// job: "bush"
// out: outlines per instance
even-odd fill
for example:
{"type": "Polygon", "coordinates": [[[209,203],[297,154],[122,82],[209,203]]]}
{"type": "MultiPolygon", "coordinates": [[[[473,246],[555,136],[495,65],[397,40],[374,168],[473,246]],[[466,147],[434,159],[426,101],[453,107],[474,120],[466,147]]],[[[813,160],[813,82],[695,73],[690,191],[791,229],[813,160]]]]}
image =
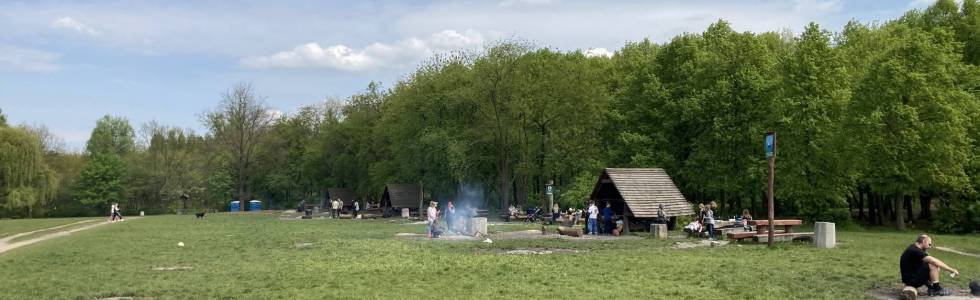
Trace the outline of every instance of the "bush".
{"type": "Polygon", "coordinates": [[[980,200],[954,200],[943,203],[932,219],[931,228],[936,231],[946,233],[973,233],[980,232],[980,200]]]}

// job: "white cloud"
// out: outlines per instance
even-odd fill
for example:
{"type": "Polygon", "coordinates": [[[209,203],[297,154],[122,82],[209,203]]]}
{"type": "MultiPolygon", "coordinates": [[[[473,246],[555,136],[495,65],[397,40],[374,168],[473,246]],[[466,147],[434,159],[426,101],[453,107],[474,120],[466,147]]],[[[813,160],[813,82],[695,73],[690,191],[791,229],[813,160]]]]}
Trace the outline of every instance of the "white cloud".
{"type": "Polygon", "coordinates": [[[61,68],[56,62],[61,56],[60,54],[34,49],[5,45],[0,45],[0,69],[34,72],[46,72],[56,71],[61,68]]]}
{"type": "Polygon", "coordinates": [[[70,17],[62,17],[51,21],[50,27],[56,29],[69,30],[86,35],[93,36],[98,36],[102,33],[89,26],[70,17]]]}
{"type": "Polygon", "coordinates": [[[275,68],[328,68],[347,71],[359,71],[372,70],[389,64],[400,65],[415,62],[436,52],[463,49],[471,49],[482,46],[486,40],[482,34],[473,30],[467,30],[461,33],[453,30],[443,30],[433,33],[425,38],[408,38],[392,44],[387,44],[376,42],[359,49],[354,49],[342,44],[323,47],[318,43],[309,43],[298,46],[290,50],[282,51],[266,56],[255,56],[242,59],[241,64],[246,67],[262,69],[275,68]]]}
{"type": "Polygon", "coordinates": [[[587,57],[595,57],[599,56],[608,57],[612,57],[614,53],[611,51],[605,48],[590,48],[583,53],[587,57]]]}

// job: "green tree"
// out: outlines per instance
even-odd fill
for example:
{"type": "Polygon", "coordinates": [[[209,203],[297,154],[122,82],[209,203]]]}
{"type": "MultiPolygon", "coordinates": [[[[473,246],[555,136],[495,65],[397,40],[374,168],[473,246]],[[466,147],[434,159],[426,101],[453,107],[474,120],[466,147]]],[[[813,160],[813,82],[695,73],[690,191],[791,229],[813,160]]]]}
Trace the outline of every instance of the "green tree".
{"type": "Polygon", "coordinates": [[[869,165],[865,175],[872,189],[889,196],[893,203],[896,228],[905,228],[905,196],[917,192],[921,188],[945,190],[963,190],[968,180],[964,168],[970,149],[965,106],[972,96],[964,90],[959,79],[966,70],[951,34],[940,31],[927,32],[896,21],[883,29],[889,38],[863,80],[859,83],[855,93],[856,100],[852,109],[858,115],[859,135],[865,144],[865,158],[869,165]]]}
{"type": "Polygon", "coordinates": [[[33,217],[33,208],[41,204],[54,197],[57,190],[58,181],[54,173],[50,171],[44,161],[43,151],[40,142],[37,137],[25,128],[0,126],[0,207],[14,210],[25,209],[26,217],[33,217]]]}
{"type": "Polygon", "coordinates": [[[843,127],[844,115],[850,96],[850,88],[845,66],[838,53],[830,44],[830,33],[822,30],[814,23],[810,23],[802,34],[794,40],[792,53],[783,59],[780,97],[776,104],[779,119],[776,127],[779,135],[780,167],[779,186],[776,196],[797,207],[801,214],[812,220],[821,220],[841,222],[850,219],[846,200],[851,184],[845,143],[847,135],[843,127]]]}
{"type": "Polygon", "coordinates": [[[110,203],[119,202],[125,200],[126,186],[122,183],[127,176],[127,165],[125,159],[135,150],[134,132],[127,119],[107,115],[97,121],[89,140],[86,145],[86,162],[74,187],[76,197],[81,204],[98,209],[103,207],[110,203]]]}
{"type": "Polygon", "coordinates": [[[216,110],[206,113],[203,117],[203,121],[210,131],[211,135],[220,146],[221,151],[226,152],[231,159],[233,172],[237,188],[237,199],[243,201],[251,200],[251,183],[259,146],[263,141],[273,117],[263,98],[257,95],[250,83],[240,83],[222,95],[222,99],[216,110]]]}

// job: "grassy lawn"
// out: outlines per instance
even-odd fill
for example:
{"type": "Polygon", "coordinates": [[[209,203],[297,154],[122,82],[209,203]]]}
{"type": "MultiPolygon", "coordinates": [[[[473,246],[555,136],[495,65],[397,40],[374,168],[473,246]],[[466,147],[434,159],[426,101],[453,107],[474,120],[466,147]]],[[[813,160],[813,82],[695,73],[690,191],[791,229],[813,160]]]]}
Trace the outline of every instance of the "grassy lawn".
{"type": "MultiPolygon", "coordinates": [[[[849,299],[866,297],[870,288],[898,283],[898,255],[914,239],[915,233],[860,231],[838,232],[839,249],[817,249],[807,244],[784,244],[772,250],[759,245],[729,246],[718,248],[674,249],[671,242],[648,239],[601,241],[527,240],[499,240],[494,242],[394,239],[395,232],[424,233],[424,225],[406,225],[385,220],[281,220],[273,215],[240,215],[214,214],[201,221],[191,216],[158,216],[111,224],[0,254],[0,287],[5,299],[87,299],[118,296],[150,297],[159,299],[208,298],[289,299],[362,298],[582,298],[747,299],[826,298],[849,299]],[[543,255],[498,255],[501,251],[524,248],[570,249],[578,252],[543,255]],[[189,270],[157,271],[158,267],[189,267],[189,270]]],[[[962,286],[980,269],[980,259],[932,250],[932,254],[965,273],[954,280],[944,277],[946,283],[962,286]]],[[[980,236],[935,236],[935,245],[976,251],[980,236]]],[[[533,226],[494,226],[494,230],[523,230],[533,226]]]]}
{"type": "Polygon", "coordinates": [[[83,217],[85,218],[64,218],[42,219],[24,219],[4,220],[0,220],[0,238],[19,233],[26,232],[48,228],[87,220],[98,219],[105,219],[101,218],[83,217]]]}

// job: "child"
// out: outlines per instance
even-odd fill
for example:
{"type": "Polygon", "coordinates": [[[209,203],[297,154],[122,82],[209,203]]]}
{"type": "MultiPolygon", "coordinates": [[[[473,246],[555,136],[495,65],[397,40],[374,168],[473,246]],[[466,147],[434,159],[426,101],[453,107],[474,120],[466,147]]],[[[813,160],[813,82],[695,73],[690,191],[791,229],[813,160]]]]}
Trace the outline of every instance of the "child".
{"type": "Polygon", "coordinates": [[[751,231],[753,230],[751,226],[748,222],[752,220],[752,217],[748,209],[743,209],[743,211],[741,217],[741,226],[742,224],[744,230],[747,231],[751,231]]]}

